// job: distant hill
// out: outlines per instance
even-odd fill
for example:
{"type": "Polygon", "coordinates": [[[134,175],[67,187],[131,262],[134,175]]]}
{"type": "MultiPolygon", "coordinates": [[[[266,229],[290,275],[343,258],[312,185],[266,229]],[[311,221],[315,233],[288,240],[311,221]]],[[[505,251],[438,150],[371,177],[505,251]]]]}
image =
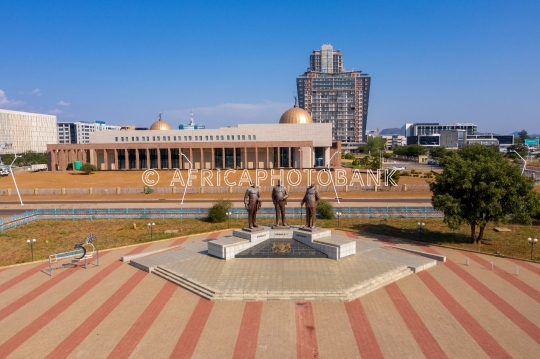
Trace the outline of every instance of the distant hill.
{"type": "MultiPolygon", "coordinates": [[[[533,138],[540,137],[540,134],[528,134],[529,137],[533,138]]],[[[521,131],[517,131],[512,133],[511,134],[515,136],[519,136],[520,132],[521,131]]]]}
{"type": "Polygon", "coordinates": [[[384,129],[379,132],[380,135],[405,135],[405,126],[401,127],[403,128],[390,128],[384,129]]]}

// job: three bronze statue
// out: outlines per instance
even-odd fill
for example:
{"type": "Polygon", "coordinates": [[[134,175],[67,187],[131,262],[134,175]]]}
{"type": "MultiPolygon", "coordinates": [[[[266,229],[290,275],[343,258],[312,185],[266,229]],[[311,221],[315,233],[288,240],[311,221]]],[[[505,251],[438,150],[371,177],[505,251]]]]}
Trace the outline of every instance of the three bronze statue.
{"type": "MultiPolygon", "coordinates": [[[[277,184],[272,191],[272,201],[275,208],[276,218],[274,228],[288,228],[285,217],[285,208],[289,196],[286,187],[281,185],[281,181],[279,179],[277,184]]],[[[245,207],[248,212],[248,228],[251,230],[255,229],[259,227],[256,222],[257,211],[261,208],[261,201],[259,191],[255,184],[251,183],[250,187],[245,191],[244,201],[245,207]]],[[[316,210],[317,202],[320,198],[319,194],[315,186],[312,182],[308,187],[304,196],[301,202],[301,206],[306,205],[306,223],[304,227],[314,229],[316,226],[316,210]]]]}

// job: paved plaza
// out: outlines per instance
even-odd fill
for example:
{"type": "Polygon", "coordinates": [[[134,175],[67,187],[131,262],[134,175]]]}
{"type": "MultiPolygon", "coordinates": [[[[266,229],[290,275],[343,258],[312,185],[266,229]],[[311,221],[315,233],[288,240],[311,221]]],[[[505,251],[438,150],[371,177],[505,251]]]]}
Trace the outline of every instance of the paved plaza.
{"type": "MultiPolygon", "coordinates": [[[[540,265],[532,263],[429,246],[399,245],[447,257],[447,261],[387,285],[350,302],[281,300],[277,301],[209,301],[153,274],[147,273],[119,260],[122,256],[179,245],[196,246],[204,240],[232,234],[228,231],[171,240],[101,252],[100,266],[55,269],[51,278],[47,273],[48,263],[42,262],[0,269],[0,358],[17,358],[280,358],[536,358],[540,352],[540,265]],[[464,265],[468,256],[470,265],[464,265]]],[[[335,231],[365,243],[391,244],[382,238],[360,237],[335,231]]]]}

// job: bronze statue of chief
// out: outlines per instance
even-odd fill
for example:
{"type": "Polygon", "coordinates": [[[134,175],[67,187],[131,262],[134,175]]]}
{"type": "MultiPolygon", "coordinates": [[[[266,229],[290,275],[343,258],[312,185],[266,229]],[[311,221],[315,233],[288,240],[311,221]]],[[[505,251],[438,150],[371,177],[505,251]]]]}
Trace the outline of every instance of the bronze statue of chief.
{"type": "Polygon", "coordinates": [[[318,191],[313,182],[307,189],[304,198],[302,199],[301,206],[306,205],[306,223],[305,227],[314,229],[316,225],[316,210],[317,202],[320,198],[318,191]]]}
{"type": "Polygon", "coordinates": [[[251,186],[247,189],[245,193],[244,200],[245,207],[248,212],[248,225],[249,229],[257,228],[259,227],[256,223],[256,217],[257,211],[261,208],[261,204],[259,191],[255,184],[251,182],[251,186]]]}
{"type": "Polygon", "coordinates": [[[278,180],[278,184],[273,188],[272,195],[272,200],[275,207],[276,217],[275,223],[274,227],[288,227],[286,223],[285,216],[285,207],[287,204],[288,193],[286,187],[281,185],[281,180],[278,180]]]}

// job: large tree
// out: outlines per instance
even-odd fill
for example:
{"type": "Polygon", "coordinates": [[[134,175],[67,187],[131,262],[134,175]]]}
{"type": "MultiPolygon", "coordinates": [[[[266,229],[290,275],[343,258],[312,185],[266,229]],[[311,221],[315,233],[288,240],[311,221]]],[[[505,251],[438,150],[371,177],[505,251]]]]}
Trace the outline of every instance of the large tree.
{"type": "Polygon", "coordinates": [[[369,137],[366,143],[359,145],[359,151],[362,153],[374,155],[378,155],[379,151],[380,150],[385,151],[386,149],[386,139],[381,137],[369,137]]]}
{"type": "Polygon", "coordinates": [[[435,174],[435,181],[430,184],[433,208],[444,212],[444,220],[450,228],[455,229],[466,223],[470,226],[471,234],[471,243],[477,243],[482,240],[486,225],[490,222],[496,222],[510,218],[523,223],[531,223],[531,217],[540,211],[540,197],[534,190],[534,181],[521,175],[520,169],[507,161],[503,155],[493,148],[476,144],[463,147],[444,158],[444,171],[440,174],[435,174]],[[476,237],[477,226],[480,230],[476,237]]]}

